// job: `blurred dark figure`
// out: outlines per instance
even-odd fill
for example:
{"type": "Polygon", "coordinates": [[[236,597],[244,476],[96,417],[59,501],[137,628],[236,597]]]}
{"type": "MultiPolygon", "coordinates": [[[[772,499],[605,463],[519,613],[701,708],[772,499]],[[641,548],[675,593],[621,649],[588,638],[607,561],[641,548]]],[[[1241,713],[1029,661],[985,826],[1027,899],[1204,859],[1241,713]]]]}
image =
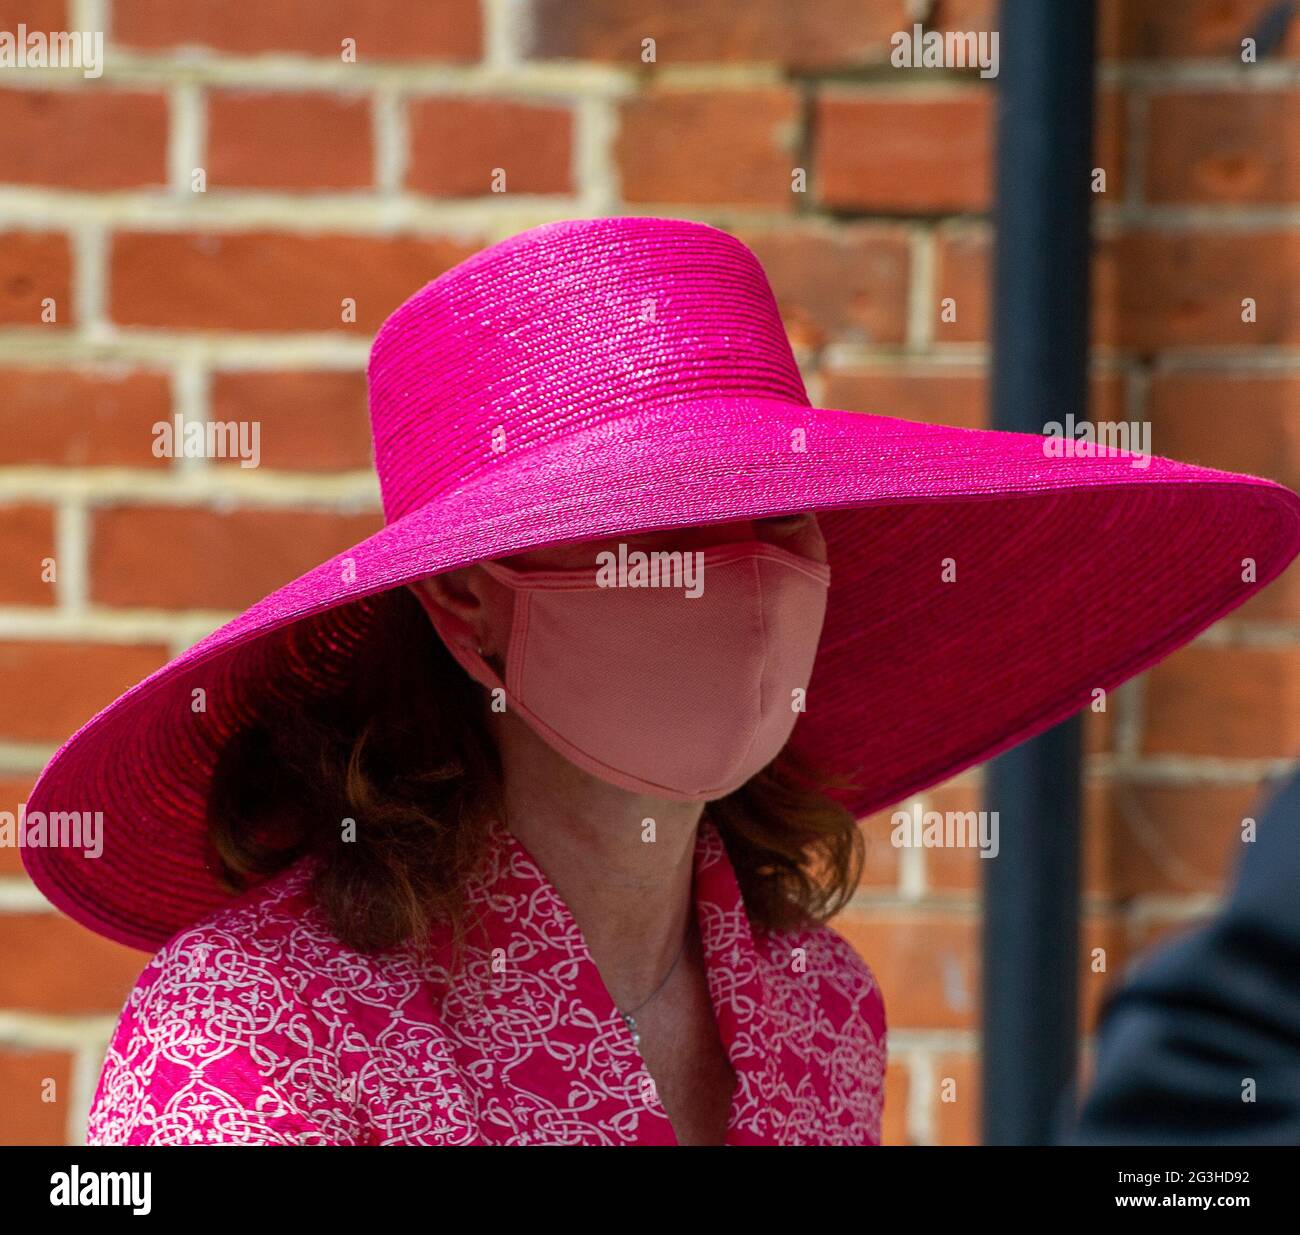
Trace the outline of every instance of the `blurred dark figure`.
{"type": "Polygon", "coordinates": [[[1258,823],[1256,841],[1246,846],[1228,902],[1211,921],[1168,944],[1147,960],[1103,1005],[1098,1036],[1095,1078],[1075,1127],[1063,1119],[1060,1140],[1070,1144],[1300,1144],[1300,778],[1297,774],[1272,800],[1258,823]]]}

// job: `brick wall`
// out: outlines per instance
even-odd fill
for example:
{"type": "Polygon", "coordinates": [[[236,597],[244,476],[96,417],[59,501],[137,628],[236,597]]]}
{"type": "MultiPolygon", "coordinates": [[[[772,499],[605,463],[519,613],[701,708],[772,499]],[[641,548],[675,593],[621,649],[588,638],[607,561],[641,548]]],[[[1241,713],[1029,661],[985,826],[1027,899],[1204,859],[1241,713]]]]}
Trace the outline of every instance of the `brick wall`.
{"type": "MultiPolygon", "coordinates": [[[[0,810],[17,808],[52,748],[98,707],[250,601],[380,526],[376,489],[369,471],[363,368],[370,334],[400,299],[477,248],[547,219],[605,213],[662,213],[701,219],[736,231],[767,265],[815,402],[973,426],[984,422],[993,107],[989,84],[964,73],[891,69],[888,36],[925,16],[935,29],[982,30],[997,24],[988,0],[435,0],[2,0],[0,30],[106,29],[108,69],[95,81],[73,70],[0,70],[0,810]],[[262,467],[153,458],[151,426],[171,413],[262,422],[262,467]],[[807,169],[807,192],[791,192],[796,167],[807,169]],[[956,321],[939,320],[944,297],[956,301],[956,321]],[[655,63],[642,62],[642,39],[655,38],[655,63]]],[[[1237,45],[1269,6],[1259,0],[1105,0],[1096,163],[1108,174],[1097,208],[1094,417],[1150,419],[1157,452],[1300,483],[1300,320],[1296,291],[1300,252],[1300,30],[1256,66],[1241,65],[1237,45]],[[1259,305],[1255,324],[1239,320],[1245,296],[1259,305]]],[[[1106,948],[1106,974],[1080,962],[1087,1034],[1102,989],[1144,945],[1213,908],[1235,855],[1236,830],[1265,776],[1291,765],[1300,747],[1300,572],[1294,569],[1238,613],[1113,698],[1110,714],[1089,720],[1085,946],[1106,948]]],[[[876,818],[871,865],[859,898],[838,924],[876,968],[892,1026],[886,1138],[892,1142],[971,1142],[977,1134],[979,862],[962,852],[892,850],[876,818]]],[[[46,908],[9,849],[0,852],[0,1142],[78,1140],[108,1033],[144,955],[102,941],[46,908]]],[[[975,803],[980,778],[973,772],[924,796],[938,810],[975,803]]]]}

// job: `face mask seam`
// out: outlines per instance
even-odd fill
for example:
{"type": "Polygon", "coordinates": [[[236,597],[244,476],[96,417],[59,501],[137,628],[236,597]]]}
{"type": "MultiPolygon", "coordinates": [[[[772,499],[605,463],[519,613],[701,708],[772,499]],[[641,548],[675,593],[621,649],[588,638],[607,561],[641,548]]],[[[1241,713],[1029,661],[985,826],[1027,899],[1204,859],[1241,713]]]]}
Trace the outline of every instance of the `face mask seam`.
{"type": "MultiPolygon", "coordinates": [[[[763,592],[760,563],[758,557],[751,557],[750,562],[754,572],[754,577],[758,600],[757,607],[761,630],[764,664],[768,656],[768,624],[765,619],[763,603],[763,592]]],[[[756,719],[750,739],[740,760],[742,765],[753,749],[761,730],[764,714],[762,693],[763,687],[763,673],[759,673],[759,695],[756,719]]]]}
{"type": "MultiPolygon", "coordinates": [[[[709,546],[699,550],[673,550],[651,549],[633,551],[651,556],[657,553],[702,553],[704,565],[722,565],[747,557],[777,561],[798,570],[823,583],[828,582],[829,565],[812,557],[760,540],[751,539],[709,546]]],[[[534,591],[605,590],[595,579],[596,567],[540,567],[533,570],[520,570],[492,561],[488,572],[514,591],[534,591]],[[580,582],[586,586],[573,588],[564,585],[569,581],[580,582]]]]}
{"type": "Polygon", "coordinates": [[[522,702],[522,677],[526,648],[531,622],[531,599],[524,591],[512,589],[513,603],[515,607],[511,624],[511,635],[507,643],[502,679],[506,691],[508,704],[512,696],[522,702]]]}

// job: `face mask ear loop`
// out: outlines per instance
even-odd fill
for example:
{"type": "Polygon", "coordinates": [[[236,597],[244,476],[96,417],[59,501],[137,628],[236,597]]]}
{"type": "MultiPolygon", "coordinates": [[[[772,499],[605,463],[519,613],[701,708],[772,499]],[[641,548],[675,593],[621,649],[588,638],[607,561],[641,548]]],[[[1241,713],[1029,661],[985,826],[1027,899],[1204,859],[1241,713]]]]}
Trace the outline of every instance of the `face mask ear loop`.
{"type": "Polygon", "coordinates": [[[438,605],[417,587],[412,589],[424,609],[436,633],[453,657],[472,679],[490,690],[505,689],[505,685],[495,671],[483,657],[472,628],[467,622],[438,605]]]}
{"type": "Polygon", "coordinates": [[[526,581],[527,576],[526,572],[520,572],[493,560],[484,560],[476,563],[490,576],[513,591],[517,591],[526,581]]]}

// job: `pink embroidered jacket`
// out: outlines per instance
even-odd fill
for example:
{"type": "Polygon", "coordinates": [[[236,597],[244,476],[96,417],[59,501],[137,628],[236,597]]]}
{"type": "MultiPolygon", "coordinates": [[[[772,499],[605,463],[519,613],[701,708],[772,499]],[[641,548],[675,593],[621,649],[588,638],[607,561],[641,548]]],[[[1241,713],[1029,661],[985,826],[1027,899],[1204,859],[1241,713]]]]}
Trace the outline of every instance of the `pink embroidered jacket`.
{"type": "MultiPolygon", "coordinates": [[[[347,950],[334,938],[309,893],[308,858],[175,936],[147,965],[128,998],[110,1045],[89,1118],[90,1144],[676,1144],[672,1127],[636,1048],[562,899],[523,846],[503,825],[493,823],[489,862],[466,890],[471,914],[484,914],[486,936],[476,934],[453,978],[448,940],[367,955],[347,950]]],[[[707,818],[701,822],[694,861],[694,892],[711,996],[720,1034],[737,1079],[726,1144],[878,1144],[887,1046],[884,1007],[871,971],[843,939],[826,927],[777,934],[751,930],[721,837],[707,818]]]]}

